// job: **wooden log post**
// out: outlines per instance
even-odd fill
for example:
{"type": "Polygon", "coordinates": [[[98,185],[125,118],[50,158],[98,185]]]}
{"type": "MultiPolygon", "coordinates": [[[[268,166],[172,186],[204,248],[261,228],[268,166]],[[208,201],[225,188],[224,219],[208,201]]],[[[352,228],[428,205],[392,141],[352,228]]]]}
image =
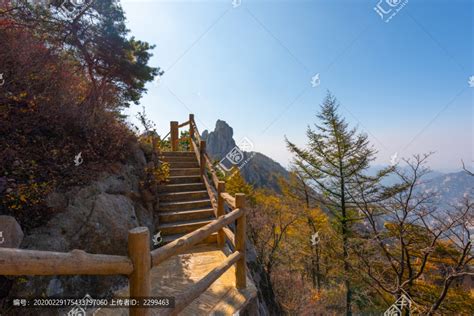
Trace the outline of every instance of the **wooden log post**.
{"type": "Polygon", "coordinates": [[[243,215],[236,220],[235,250],[242,253],[242,257],[237,261],[236,266],[236,288],[241,289],[246,288],[246,231],[246,222],[245,201],[245,194],[241,193],[238,193],[235,195],[236,207],[237,208],[244,210],[243,215]]]}
{"type": "MultiPolygon", "coordinates": [[[[129,276],[129,281],[130,297],[136,299],[149,297],[151,293],[151,282],[150,275],[151,265],[150,242],[150,237],[148,227],[137,227],[129,231],[128,240],[128,253],[133,265],[133,271],[129,276]]],[[[130,316],[145,316],[149,315],[150,308],[144,308],[130,307],[130,316]]]]}
{"type": "Polygon", "coordinates": [[[176,121],[171,121],[170,124],[170,129],[171,147],[172,151],[178,151],[178,145],[179,131],[178,124],[180,124],[176,121]]]}
{"type": "Polygon", "coordinates": [[[200,174],[202,179],[204,176],[205,169],[206,163],[205,159],[206,147],[206,141],[201,140],[200,143],[200,174]]]}
{"type": "MultiPolygon", "coordinates": [[[[221,195],[221,193],[225,192],[225,183],[224,181],[220,181],[218,182],[217,191],[217,197],[218,195],[217,202],[217,210],[216,217],[219,218],[219,217],[224,215],[225,214],[224,203],[224,199],[221,195]]],[[[218,243],[219,247],[223,247],[225,243],[225,234],[222,228],[218,232],[218,243]]]]}
{"type": "Polygon", "coordinates": [[[194,150],[193,147],[193,137],[195,132],[194,127],[194,114],[189,114],[189,138],[190,148],[189,148],[191,152],[194,150]]]}

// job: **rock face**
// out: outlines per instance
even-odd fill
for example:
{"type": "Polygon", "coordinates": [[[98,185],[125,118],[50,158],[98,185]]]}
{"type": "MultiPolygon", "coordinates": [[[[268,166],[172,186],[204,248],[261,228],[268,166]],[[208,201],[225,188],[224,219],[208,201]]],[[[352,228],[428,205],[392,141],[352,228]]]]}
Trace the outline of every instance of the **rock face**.
{"type": "Polygon", "coordinates": [[[220,160],[236,146],[235,140],[233,138],[233,129],[226,122],[221,120],[217,120],[216,125],[214,131],[209,133],[206,129],[202,134],[202,139],[206,141],[206,151],[212,158],[220,160]]]}
{"type": "MultiPolygon", "coordinates": [[[[154,225],[153,211],[145,208],[137,198],[139,190],[139,183],[146,161],[142,151],[137,148],[126,165],[117,166],[118,172],[113,174],[105,173],[96,181],[87,186],[74,188],[64,193],[52,193],[47,199],[48,206],[59,212],[45,225],[32,230],[23,240],[20,248],[27,249],[67,252],[77,248],[90,253],[123,255],[127,255],[127,236],[130,229],[139,226],[146,226],[154,234],[154,225]]],[[[94,297],[102,297],[126,283],[126,278],[118,276],[77,276],[43,277],[32,276],[28,277],[17,278],[9,294],[12,297],[40,297],[44,296],[83,297],[85,292],[94,297]]]]}
{"type": "MultiPolygon", "coordinates": [[[[247,182],[258,188],[267,188],[279,192],[280,190],[277,179],[281,176],[287,179],[289,175],[288,171],[279,164],[267,156],[257,152],[244,152],[244,157],[243,161],[248,161],[240,170],[242,175],[247,182]]],[[[225,121],[217,120],[215,130],[209,133],[206,129],[202,134],[202,139],[206,141],[206,149],[211,158],[218,161],[222,159],[237,145],[233,137],[233,129],[225,121]]]]}
{"type": "Polygon", "coordinates": [[[14,217],[10,216],[0,215],[0,248],[18,248],[23,240],[24,235],[22,230],[20,226],[14,217]]]}

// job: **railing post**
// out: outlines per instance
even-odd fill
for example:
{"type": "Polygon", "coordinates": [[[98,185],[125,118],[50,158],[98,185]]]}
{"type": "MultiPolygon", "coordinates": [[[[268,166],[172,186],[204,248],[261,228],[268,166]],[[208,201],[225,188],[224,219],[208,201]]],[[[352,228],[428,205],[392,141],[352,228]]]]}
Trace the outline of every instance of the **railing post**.
{"type": "Polygon", "coordinates": [[[202,179],[204,177],[205,167],[206,162],[205,161],[206,145],[206,141],[202,140],[200,142],[200,174],[202,179]]]}
{"type": "Polygon", "coordinates": [[[189,135],[190,141],[189,139],[190,145],[190,151],[193,151],[193,137],[195,132],[194,129],[194,114],[189,114],[189,135]]]}
{"type": "MultiPolygon", "coordinates": [[[[217,191],[217,197],[218,195],[217,202],[217,210],[216,217],[218,218],[221,216],[225,215],[224,204],[224,200],[222,196],[221,197],[221,193],[225,192],[225,183],[224,181],[220,181],[218,182],[217,191]]],[[[223,229],[218,230],[218,243],[219,247],[223,247],[225,243],[225,235],[223,229]]]]}
{"type": "MultiPolygon", "coordinates": [[[[129,281],[130,297],[138,299],[146,297],[150,297],[151,291],[151,284],[150,275],[151,265],[150,240],[149,231],[147,227],[137,227],[129,231],[128,240],[128,253],[133,265],[133,271],[129,276],[129,281]]],[[[130,316],[144,316],[149,315],[150,308],[136,308],[130,307],[130,316]]]]}
{"type": "Polygon", "coordinates": [[[178,129],[178,124],[180,124],[176,121],[171,121],[170,124],[170,129],[171,147],[172,151],[177,151],[178,149],[178,140],[179,136],[178,129]]]}
{"type": "Polygon", "coordinates": [[[246,224],[245,201],[245,194],[237,193],[235,196],[236,208],[244,210],[243,215],[236,220],[235,246],[236,248],[235,250],[242,253],[242,257],[237,261],[236,266],[236,287],[239,289],[246,288],[246,260],[245,256],[246,252],[246,224]]]}

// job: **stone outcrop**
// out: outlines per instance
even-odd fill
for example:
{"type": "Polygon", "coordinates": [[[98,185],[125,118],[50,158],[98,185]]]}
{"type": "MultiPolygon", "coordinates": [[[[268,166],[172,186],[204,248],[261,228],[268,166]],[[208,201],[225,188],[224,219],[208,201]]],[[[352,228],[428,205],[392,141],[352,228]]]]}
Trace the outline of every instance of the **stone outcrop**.
{"type": "MultiPolygon", "coordinates": [[[[103,173],[97,180],[86,186],[73,188],[64,193],[54,192],[47,197],[47,205],[54,209],[57,213],[47,224],[32,230],[26,235],[20,248],[50,251],[67,252],[77,248],[90,253],[123,255],[127,255],[127,236],[130,229],[139,226],[146,226],[154,234],[154,225],[153,210],[149,210],[135,197],[140,196],[139,184],[146,162],[145,156],[139,148],[135,148],[132,156],[127,164],[118,166],[116,173],[103,173]]],[[[82,297],[86,292],[94,297],[101,297],[126,284],[126,278],[119,276],[71,276],[49,277],[28,276],[20,278],[16,278],[10,291],[9,296],[26,297],[57,296],[68,297],[82,297]]]]}
{"type": "Polygon", "coordinates": [[[214,131],[210,132],[206,130],[202,133],[202,139],[206,141],[206,150],[210,157],[214,159],[219,160],[232,150],[236,146],[236,142],[233,138],[233,129],[226,122],[221,120],[217,120],[214,131]]]}
{"type": "Polygon", "coordinates": [[[4,215],[0,215],[0,248],[18,248],[23,240],[24,236],[23,232],[20,226],[14,217],[4,215]]]}
{"type": "MultiPolygon", "coordinates": [[[[245,180],[257,188],[267,188],[279,192],[278,177],[288,178],[289,172],[279,164],[267,156],[258,152],[246,152],[243,147],[244,157],[243,161],[247,161],[240,171],[245,180]]],[[[206,149],[209,155],[213,160],[220,161],[236,146],[242,146],[237,144],[233,137],[233,129],[225,121],[217,120],[214,131],[210,132],[206,130],[202,133],[202,139],[206,141],[206,149]]]]}

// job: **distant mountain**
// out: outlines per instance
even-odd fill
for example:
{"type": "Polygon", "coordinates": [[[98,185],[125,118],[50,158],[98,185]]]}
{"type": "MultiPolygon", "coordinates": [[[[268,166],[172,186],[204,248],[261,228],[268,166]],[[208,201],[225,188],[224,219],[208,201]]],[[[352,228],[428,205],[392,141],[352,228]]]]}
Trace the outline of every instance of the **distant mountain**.
{"type": "MultiPolygon", "coordinates": [[[[262,153],[251,151],[253,145],[243,140],[244,144],[238,144],[244,154],[237,166],[241,166],[241,173],[245,180],[256,188],[266,188],[274,190],[278,192],[280,191],[277,180],[279,176],[289,178],[289,172],[278,163],[262,153]],[[243,151],[248,148],[250,151],[243,151]]],[[[202,132],[202,139],[206,141],[206,150],[212,159],[218,161],[222,161],[226,166],[231,167],[231,163],[225,157],[234,150],[237,145],[233,137],[233,129],[225,121],[217,120],[214,131],[210,132],[206,130],[202,132]]]]}
{"type": "MultiPolygon", "coordinates": [[[[424,192],[435,192],[437,196],[436,201],[437,205],[441,207],[446,207],[457,203],[465,197],[468,196],[474,197],[474,177],[463,171],[451,173],[444,173],[432,170],[422,178],[421,183],[418,188],[424,192]]],[[[394,185],[399,179],[397,175],[394,174],[387,177],[383,180],[383,185],[394,185]]],[[[375,166],[369,169],[369,174],[373,175],[384,167],[380,166],[375,166]]],[[[410,173],[409,167],[400,167],[408,173],[410,173]]]]}
{"type": "MultiPolygon", "coordinates": [[[[437,206],[446,206],[457,203],[464,197],[469,195],[474,197],[474,178],[465,172],[447,173],[443,173],[436,171],[432,171],[424,177],[423,182],[418,189],[428,192],[437,192],[437,206]]],[[[269,157],[261,153],[252,151],[249,147],[250,151],[243,151],[244,155],[241,161],[248,161],[241,169],[241,173],[246,181],[257,188],[268,188],[280,192],[277,180],[278,176],[289,177],[289,172],[278,163],[269,157]]],[[[224,120],[217,120],[214,131],[210,132],[206,130],[202,133],[202,139],[206,141],[206,148],[208,153],[213,160],[220,161],[235,148],[237,144],[233,137],[233,129],[224,120]]],[[[397,180],[397,176],[393,175],[388,177],[383,181],[385,185],[394,184],[397,180]]],[[[383,168],[382,166],[374,166],[369,169],[369,174],[374,174],[379,170],[383,168]]],[[[249,149],[245,146],[238,144],[243,149],[249,149]]],[[[227,160],[227,165],[230,165],[227,160]]]]}
{"type": "Polygon", "coordinates": [[[457,204],[465,197],[474,197],[474,177],[469,175],[465,171],[445,174],[424,181],[420,186],[420,190],[427,192],[434,192],[438,195],[436,199],[438,206],[447,206],[457,204]]]}
{"type": "MultiPolygon", "coordinates": [[[[385,185],[392,185],[399,181],[399,178],[395,173],[384,178],[382,182],[385,185]]],[[[444,173],[438,171],[433,170],[427,174],[423,177],[424,181],[429,180],[445,175],[444,173]]],[[[379,171],[387,167],[388,166],[384,166],[378,165],[377,166],[373,166],[369,168],[368,172],[370,175],[374,175],[379,171]]],[[[410,168],[407,166],[400,166],[401,170],[410,173],[410,168]]]]}

